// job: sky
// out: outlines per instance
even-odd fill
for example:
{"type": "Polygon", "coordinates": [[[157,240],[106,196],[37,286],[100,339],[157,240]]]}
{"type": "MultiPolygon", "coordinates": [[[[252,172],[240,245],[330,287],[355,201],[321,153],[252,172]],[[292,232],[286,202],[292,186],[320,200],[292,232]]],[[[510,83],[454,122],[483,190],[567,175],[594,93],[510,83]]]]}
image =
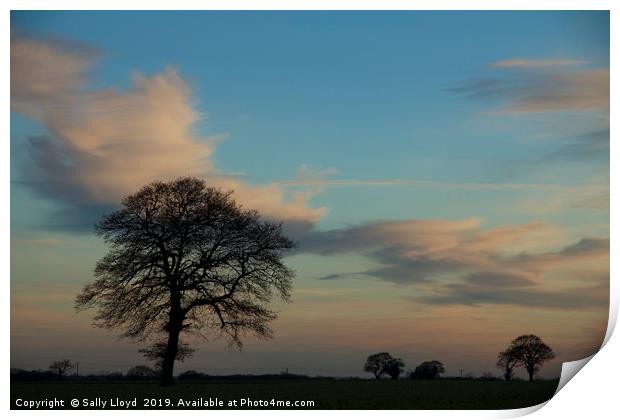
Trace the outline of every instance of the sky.
{"type": "Polygon", "coordinates": [[[275,339],[266,341],[248,337],[242,351],[228,351],[223,340],[189,341],[199,349],[193,358],[176,367],[177,373],[191,368],[209,373],[274,373],[282,370],[313,375],[361,376],[366,355],[386,350],[413,368],[424,360],[443,360],[448,374],[494,372],[496,357],[518,334],[538,334],[558,355],[540,374],[557,377],[562,362],[583,358],[599,348],[607,326],[609,287],[609,14],[605,12],[190,12],[11,12],[11,367],[43,370],[56,358],[77,360],[83,372],[123,371],[144,361],[136,351],[141,344],[117,340],[118,333],[92,327],[93,312],[74,313],[74,296],[93,279],[93,266],[107,249],[92,229],[101,216],[118,207],[121,198],[149,182],[191,175],[206,179],[208,184],[234,192],[235,200],[270,219],[284,222],[285,232],[300,244],[285,262],[296,271],[292,303],[273,302],[280,315],[273,325],[275,339]]]}

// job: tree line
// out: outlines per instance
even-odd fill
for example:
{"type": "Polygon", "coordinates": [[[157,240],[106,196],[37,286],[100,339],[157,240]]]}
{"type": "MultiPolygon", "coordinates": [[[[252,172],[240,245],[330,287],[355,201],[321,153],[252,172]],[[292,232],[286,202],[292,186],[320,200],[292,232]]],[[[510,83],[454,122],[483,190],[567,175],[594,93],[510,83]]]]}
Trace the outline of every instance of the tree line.
{"type": "MultiPolygon", "coordinates": [[[[545,362],[555,357],[554,351],[536,335],[523,335],[514,339],[507,349],[498,353],[497,367],[503,370],[503,377],[507,382],[514,377],[514,370],[518,367],[524,367],[528,375],[530,381],[534,381],[534,374],[539,371],[545,362]]],[[[402,359],[393,357],[389,352],[380,352],[368,356],[363,368],[365,372],[372,373],[376,379],[381,379],[384,375],[396,380],[403,373],[405,365],[402,359]]],[[[436,360],[423,362],[414,369],[409,371],[409,379],[437,379],[445,370],[443,363],[436,360]]],[[[485,374],[488,378],[491,374],[485,374]]]]}
{"type": "MultiPolygon", "coordinates": [[[[546,362],[556,357],[553,351],[540,337],[533,335],[521,335],[513,340],[505,350],[498,353],[496,366],[503,370],[503,377],[507,382],[514,378],[515,368],[522,367],[526,370],[530,381],[534,381],[534,376],[546,362]]],[[[404,371],[405,364],[401,358],[393,357],[389,352],[380,352],[368,356],[363,368],[365,372],[372,373],[377,380],[387,375],[394,380],[398,379],[404,371]]],[[[147,359],[155,361],[155,368],[143,365],[133,366],[125,375],[121,372],[103,375],[108,378],[115,377],[125,377],[131,379],[153,379],[161,376],[163,367],[163,356],[165,344],[158,344],[140,351],[147,359]]],[[[53,376],[60,381],[68,375],[75,369],[76,365],[68,359],[63,359],[51,363],[47,372],[17,370],[11,372],[12,378],[31,379],[44,379],[53,376]]],[[[427,380],[438,379],[445,370],[443,363],[435,360],[421,362],[415,369],[411,369],[408,373],[409,379],[423,379],[427,380]]],[[[208,376],[194,371],[187,371],[180,375],[178,379],[199,379],[208,376]]],[[[182,343],[176,359],[181,360],[192,354],[193,350],[182,343]]],[[[491,374],[487,373],[482,377],[486,379],[491,378],[491,374]]],[[[288,372],[277,376],[289,376],[288,372]]]]}

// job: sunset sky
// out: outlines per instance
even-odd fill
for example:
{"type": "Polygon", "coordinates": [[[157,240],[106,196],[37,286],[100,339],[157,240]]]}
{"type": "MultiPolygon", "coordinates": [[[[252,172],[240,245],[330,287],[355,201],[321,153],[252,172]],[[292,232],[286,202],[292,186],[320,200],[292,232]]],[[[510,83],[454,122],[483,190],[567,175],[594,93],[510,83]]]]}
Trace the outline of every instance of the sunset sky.
{"type": "Polygon", "coordinates": [[[424,360],[442,360],[448,374],[494,372],[497,353],[519,334],[539,334],[559,357],[540,373],[547,378],[558,375],[561,362],[583,358],[599,348],[607,326],[609,282],[609,12],[142,12],[12,12],[11,52],[11,367],[45,369],[53,359],[69,358],[80,363],[80,372],[121,371],[146,362],[136,351],[142,345],[116,339],[119,334],[91,327],[93,312],[74,313],[74,296],[93,279],[93,264],[107,252],[104,243],[92,233],[95,221],[119,205],[120,198],[149,182],[194,174],[214,186],[234,190],[237,201],[269,218],[284,221],[285,231],[300,244],[286,262],[296,270],[292,304],[274,303],[280,312],[271,342],[248,338],[242,352],[228,351],[223,340],[195,341],[196,356],[175,368],[177,373],[191,368],[209,373],[276,373],[283,370],[314,375],[367,375],[361,370],[367,354],[388,350],[412,368],[424,360]]]}

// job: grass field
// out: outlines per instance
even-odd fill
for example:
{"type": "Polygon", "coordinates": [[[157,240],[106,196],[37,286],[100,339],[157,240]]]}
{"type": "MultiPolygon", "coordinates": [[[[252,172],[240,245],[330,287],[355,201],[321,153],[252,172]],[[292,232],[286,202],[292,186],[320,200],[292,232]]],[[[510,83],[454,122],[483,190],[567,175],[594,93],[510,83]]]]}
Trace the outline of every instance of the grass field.
{"type": "Polygon", "coordinates": [[[335,409],[506,409],[527,407],[541,403],[552,398],[559,380],[536,381],[532,383],[521,381],[441,380],[430,381],[416,380],[332,380],[311,379],[307,380],[244,382],[193,382],[179,383],[171,387],[163,387],[155,383],[82,383],[68,382],[64,383],[18,382],[11,384],[11,408],[20,409],[16,404],[16,400],[29,401],[57,399],[64,401],[64,408],[71,409],[70,399],[80,399],[78,408],[121,409],[126,407],[111,406],[115,400],[135,402],[130,408],[171,408],[216,409],[205,404],[209,401],[221,401],[224,409],[271,409],[286,408],[281,401],[314,401],[313,406],[288,408],[335,409]],[[262,406],[248,405],[247,400],[267,402],[262,406]],[[84,407],[84,399],[88,399],[89,404],[100,404],[94,407],[84,407]],[[189,403],[186,407],[179,405],[180,400],[189,403]],[[229,402],[236,400],[236,406],[228,406],[229,402]],[[149,400],[150,407],[145,407],[145,399],[149,400]],[[191,406],[192,401],[203,406],[191,406]],[[107,406],[100,407],[104,400],[107,406]],[[244,398],[246,403],[241,407],[244,398]]]}

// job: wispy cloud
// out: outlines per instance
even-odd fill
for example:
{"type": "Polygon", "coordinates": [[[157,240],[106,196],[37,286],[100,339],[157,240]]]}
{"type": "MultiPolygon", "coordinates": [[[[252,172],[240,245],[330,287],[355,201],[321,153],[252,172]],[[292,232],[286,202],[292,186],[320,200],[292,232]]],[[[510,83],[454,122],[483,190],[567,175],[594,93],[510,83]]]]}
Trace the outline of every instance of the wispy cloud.
{"type": "MultiPolygon", "coordinates": [[[[488,104],[487,110],[480,111],[480,115],[517,118],[527,118],[529,123],[540,128],[536,135],[536,139],[558,140],[551,151],[542,154],[528,163],[538,165],[566,161],[584,161],[609,157],[609,147],[610,72],[608,68],[594,68],[590,62],[575,58],[554,58],[538,59],[512,58],[488,64],[485,77],[476,78],[457,84],[449,89],[453,93],[488,104]]],[[[520,167],[525,162],[519,162],[520,167]]]]}
{"type": "Polygon", "coordinates": [[[510,103],[496,111],[504,113],[562,112],[608,111],[610,94],[609,69],[593,69],[561,74],[542,75],[538,78],[531,78],[528,86],[522,86],[519,92],[510,103]]]}
{"type": "Polygon", "coordinates": [[[413,179],[292,179],[288,180],[283,180],[273,181],[272,184],[283,186],[349,186],[353,187],[360,186],[413,186],[437,188],[472,190],[560,190],[569,188],[569,186],[559,184],[537,183],[485,183],[463,182],[451,182],[413,179]]]}
{"type": "Polygon", "coordinates": [[[480,99],[493,99],[504,103],[486,112],[491,113],[517,114],[524,113],[571,112],[609,112],[609,68],[580,67],[590,62],[575,58],[544,58],[540,59],[512,58],[491,63],[487,66],[500,72],[491,77],[475,79],[453,86],[450,90],[457,93],[480,99]]]}
{"type": "MultiPolygon", "coordinates": [[[[539,222],[486,229],[482,228],[479,219],[462,220],[421,220],[369,223],[336,230],[310,233],[300,241],[300,252],[330,255],[349,253],[361,253],[376,263],[378,267],[369,270],[334,273],[321,279],[334,281],[346,277],[365,276],[400,285],[414,285],[419,293],[416,299],[426,303],[466,304],[491,302],[495,292],[498,297],[495,303],[506,303],[511,295],[510,303],[544,307],[545,297],[554,293],[561,295],[567,292],[571,297],[570,302],[579,298],[578,292],[547,282],[559,276],[564,280],[575,279],[575,268],[593,267],[595,277],[608,277],[609,238],[585,238],[573,244],[560,245],[561,237],[556,228],[539,222]]],[[[583,293],[581,307],[600,306],[602,293],[595,294],[583,293]]],[[[550,306],[557,307],[559,303],[550,306]]]]}
{"type": "Polygon", "coordinates": [[[581,134],[574,137],[573,141],[567,142],[544,156],[540,159],[544,162],[559,160],[565,160],[578,161],[602,158],[608,159],[610,147],[610,128],[604,128],[602,129],[581,134]]]}
{"type": "Polygon", "coordinates": [[[38,238],[19,238],[11,239],[11,244],[24,245],[28,245],[48,247],[57,246],[62,244],[63,242],[57,238],[45,237],[38,238]]]}
{"type": "Polygon", "coordinates": [[[413,302],[434,305],[468,305],[475,306],[487,304],[496,305],[511,305],[527,307],[568,310],[580,310],[605,307],[609,304],[609,289],[608,284],[598,284],[593,286],[564,288],[557,290],[548,290],[533,288],[507,288],[495,285],[491,285],[483,287],[466,283],[452,283],[435,289],[436,293],[408,298],[413,302]]]}
{"type": "Polygon", "coordinates": [[[517,58],[498,61],[489,64],[490,67],[507,68],[538,68],[561,67],[570,67],[588,64],[588,61],[570,58],[555,58],[539,59],[517,58]]]}
{"type": "Polygon", "coordinates": [[[501,102],[499,106],[486,111],[487,114],[522,114],[560,112],[609,112],[609,69],[556,70],[540,71],[540,67],[535,67],[526,72],[513,72],[503,77],[480,79],[476,79],[454,86],[450,90],[459,94],[463,94],[475,99],[490,99],[501,102]]]}
{"type": "Polygon", "coordinates": [[[340,173],[339,169],[333,168],[317,169],[307,164],[303,164],[298,170],[297,174],[297,178],[302,180],[306,180],[310,179],[313,180],[320,179],[324,179],[330,176],[335,175],[339,175],[340,173]]]}

